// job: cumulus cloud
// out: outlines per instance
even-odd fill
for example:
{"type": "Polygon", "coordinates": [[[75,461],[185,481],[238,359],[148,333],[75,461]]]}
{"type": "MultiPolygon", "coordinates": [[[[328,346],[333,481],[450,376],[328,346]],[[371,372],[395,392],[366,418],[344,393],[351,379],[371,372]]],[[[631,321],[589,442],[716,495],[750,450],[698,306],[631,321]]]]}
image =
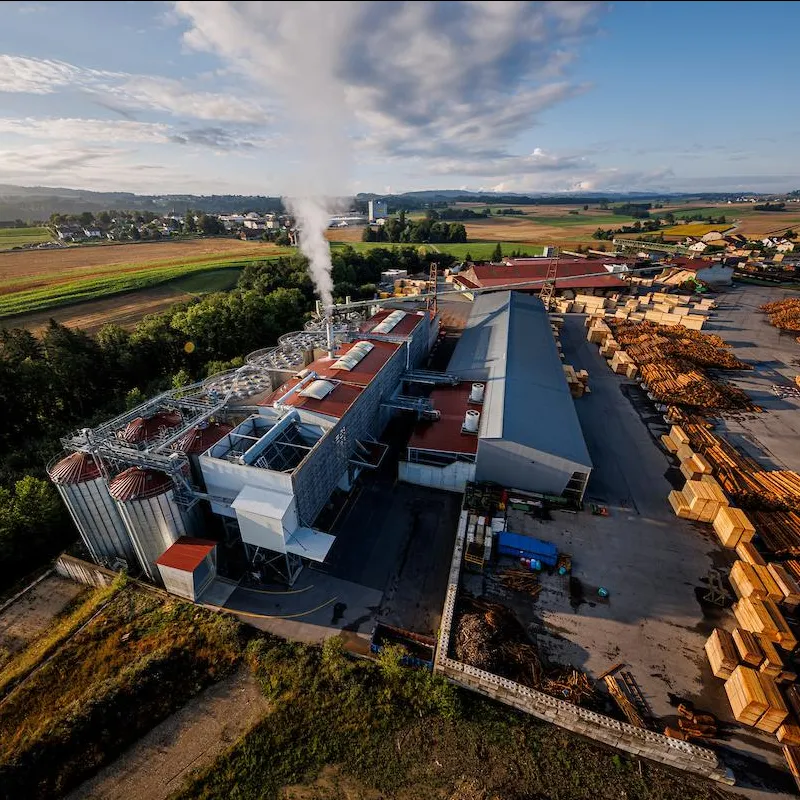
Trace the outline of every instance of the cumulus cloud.
{"type": "Polygon", "coordinates": [[[36,138],[86,141],[169,142],[170,126],[160,123],[151,123],[123,120],[107,120],[72,118],[43,119],[35,118],[0,118],[0,132],[36,138]]]}
{"type": "Polygon", "coordinates": [[[176,2],[175,9],[190,24],[183,38],[189,47],[215,53],[244,76],[258,75],[263,85],[295,81],[304,73],[304,62],[324,48],[331,72],[325,88],[333,86],[350,112],[350,134],[382,156],[427,157],[449,153],[451,158],[499,157],[505,153],[515,138],[536,123],[539,113],[586,88],[561,77],[579,41],[593,31],[605,3],[464,2],[432,3],[274,3],[176,2]]]}

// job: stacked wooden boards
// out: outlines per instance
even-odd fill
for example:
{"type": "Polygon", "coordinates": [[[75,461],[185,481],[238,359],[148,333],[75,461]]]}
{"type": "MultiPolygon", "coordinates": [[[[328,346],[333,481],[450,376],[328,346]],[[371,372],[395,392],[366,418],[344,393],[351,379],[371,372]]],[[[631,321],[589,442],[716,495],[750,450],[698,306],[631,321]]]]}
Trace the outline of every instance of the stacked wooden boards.
{"type": "Polygon", "coordinates": [[[777,606],[772,601],[751,597],[741,597],[733,606],[733,610],[740,627],[752,632],[762,635],[772,642],[781,646],[784,650],[791,651],[796,647],[797,641],[777,606]]]}
{"type": "Polygon", "coordinates": [[[759,679],[759,673],[754,669],[739,665],[733,671],[731,675],[725,682],[725,690],[734,716],[737,721],[754,727],[769,708],[769,704],[759,679]]]}
{"type": "Polygon", "coordinates": [[[705,649],[714,677],[726,679],[730,678],[733,672],[739,664],[739,655],[733,637],[728,631],[719,628],[714,630],[705,644],[705,649]]]}
{"type": "Polygon", "coordinates": [[[703,474],[697,479],[687,480],[682,491],[674,490],[668,495],[668,500],[675,514],[682,518],[706,522],[713,522],[719,510],[728,504],[727,498],[719,485],[712,476],[703,474]]]}
{"type": "Polygon", "coordinates": [[[749,543],[755,535],[755,528],[743,510],[725,505],[720,507],[713,520],[713,528],[719,540],[724,547],[735,548],[741,543],[749,543]]]}
{"type": "Polygon", "coordinates": [[[588,390],[588,372],[584,369],[580,370],[576,370],[570,365],[564,364],[563,368],[568,387],[569,387],[571,396],[574,398],[582,397],[588,390]]]}

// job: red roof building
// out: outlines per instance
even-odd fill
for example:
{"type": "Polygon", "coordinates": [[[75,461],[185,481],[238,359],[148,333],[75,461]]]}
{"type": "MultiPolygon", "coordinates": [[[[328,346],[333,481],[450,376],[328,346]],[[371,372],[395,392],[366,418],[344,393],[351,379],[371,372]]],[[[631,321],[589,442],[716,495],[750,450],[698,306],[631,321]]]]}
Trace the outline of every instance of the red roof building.
{"type": "MultiPolygon", "coordinates": [[[[505,264],[476,264],[469,269],[463,277],[476,284],[476,288],[484,288],[530,282],[531,286],[519,288],[536,292],[541,291],[542,283],[547,277],[551,259],[521,259],[507,259],[505,264]]],[[[570,289],[575,290],[591,289],[614,290],[628,287],[628,283],[606,271],[603,260],[559,259],[556,274],[556,290],[570,289]]]]}
{"type": "Polygon", "coordinates": [[[156,561],[164,586],[169,593],[195,602],[216,577],[217,559],[217,546],[214,541],[198,538],[182,536],[175,541],[156,561]]]}
{"type": "MultiPolygon", "coordinates": [[[[418,325],[425,317],[425,312],[421,312],[397,311],[393,309],[381,309],[369,319],[364,322],[359,329],[361,333],[370,333],[381,334],[374,329],[384,323],[391,315],[398,314],[404,314],[396,324],[392,325],[391,329],[384,334],[388,336],[407,336],[411,335],[418,325]]],[[[393,316],[389,323],[390,325],[394,318],[393,316]]]]}
{"type": "Polygon", "coordinates": [[[408,444],[410,450],[432,451],[444,454],[460,454],[473,456],[477,453],[478,437],[475,433],[465,433],[462,429],[467,411],[471,409],[480,412],[482,408],[481,404],[471,403],[469,399],[472,383],[462,382],[455,386],[442,386],[434,389],[430,396],[434,408],[440,412],[439,420],[422,420],[417,423],[408,444]]]}

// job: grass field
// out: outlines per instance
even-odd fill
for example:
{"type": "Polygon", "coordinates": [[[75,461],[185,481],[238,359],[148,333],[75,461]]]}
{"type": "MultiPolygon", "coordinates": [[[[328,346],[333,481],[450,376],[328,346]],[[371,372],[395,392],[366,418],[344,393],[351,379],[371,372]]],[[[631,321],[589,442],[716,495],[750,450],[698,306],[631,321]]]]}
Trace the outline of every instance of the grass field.
{"type": "Polygon", "coordinates": [[[235,283],[234,269],[256,260],[274,258],[294,251],[269,244],[253,244],[227,238],[147,245],[94,246],[55,251],[33,251],[0,255],[0,318],[31,312],[38,312],[127,292],[149,289],[190,275],[195,278],[198,289],[182,288],[190,293],[218,290],[218,286],[229,286],[235,283]],[[209,288],[203,288],[203,280],[197,276],[206,272],[215,273],[209,288]],[[234,270],[226,279],[220,273],[227,268],[234,270]]]}
{"type": "Polygon", "coordinates": [[[241,657],[240,625],[232,619],[119,582],[108,590],[92,590],[44,636],[0,669],[0,774],[0,798],[51,797],[61,796],[209,683],[228,672],[241,657]]]}
{"type": "Polygon", "coordinates": [[[658,233],[668,237],[685,237],[689,236],[696,237],[700,237],[712,231],[718,231],[722,233],[729,228],[733,226],[732,223],[728,223],[717,225],[697,222],[678,225],[668,228],[661,229],[658,233]]]}
{"type": "MultiPolygon", "coordinates": [[[[331,241],[332,248],[350,246],[358,252],[365,252],[378,248],[417,247],[428,252],[448,253],[460,259],[464,258],[467,253],[477,260],[485,260],[490,258],[498,242],[494,240],[484,241],[470,241],[466,243],[446,244],[432,244],[418,245],[406,244],[340,241],[331,241]]],[[[516,241],[499,241],[503,252],[508,255],[513,251],[518,251],[525,255],[542,255],[542,246],[516,241]]]]}
{"type": "Polygon", "coordinates": [[[17,247],[45,242],[52,241],[53,237],[48,229],[43,227],[27,227],[23,228],[0,228],[0,251],[7,250],[17,247]]]}

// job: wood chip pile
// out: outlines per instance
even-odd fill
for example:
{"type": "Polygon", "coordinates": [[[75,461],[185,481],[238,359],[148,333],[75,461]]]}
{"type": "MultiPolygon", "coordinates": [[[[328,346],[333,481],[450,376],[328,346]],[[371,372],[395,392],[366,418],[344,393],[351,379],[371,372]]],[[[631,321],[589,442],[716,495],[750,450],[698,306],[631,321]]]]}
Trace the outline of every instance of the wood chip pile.
{"type": "Polygon", "coordinates": [[[783,330],[792,331],[800,331],[800,298],[786,298],[786,299],[765,304],[760,307],[760,310],[766,312],[772,325],[783,330]]]}
{"type": "Polygon", "coordinates": [[[454,655],[459,661],[576,704],[584,703],[593,697],[594,691],[589,679],[584,673],[569,667],[557,667],[545,670],[537,649],[511,610],[502,604],[465,596],[460,598],[454,642],[454,655]]]}

